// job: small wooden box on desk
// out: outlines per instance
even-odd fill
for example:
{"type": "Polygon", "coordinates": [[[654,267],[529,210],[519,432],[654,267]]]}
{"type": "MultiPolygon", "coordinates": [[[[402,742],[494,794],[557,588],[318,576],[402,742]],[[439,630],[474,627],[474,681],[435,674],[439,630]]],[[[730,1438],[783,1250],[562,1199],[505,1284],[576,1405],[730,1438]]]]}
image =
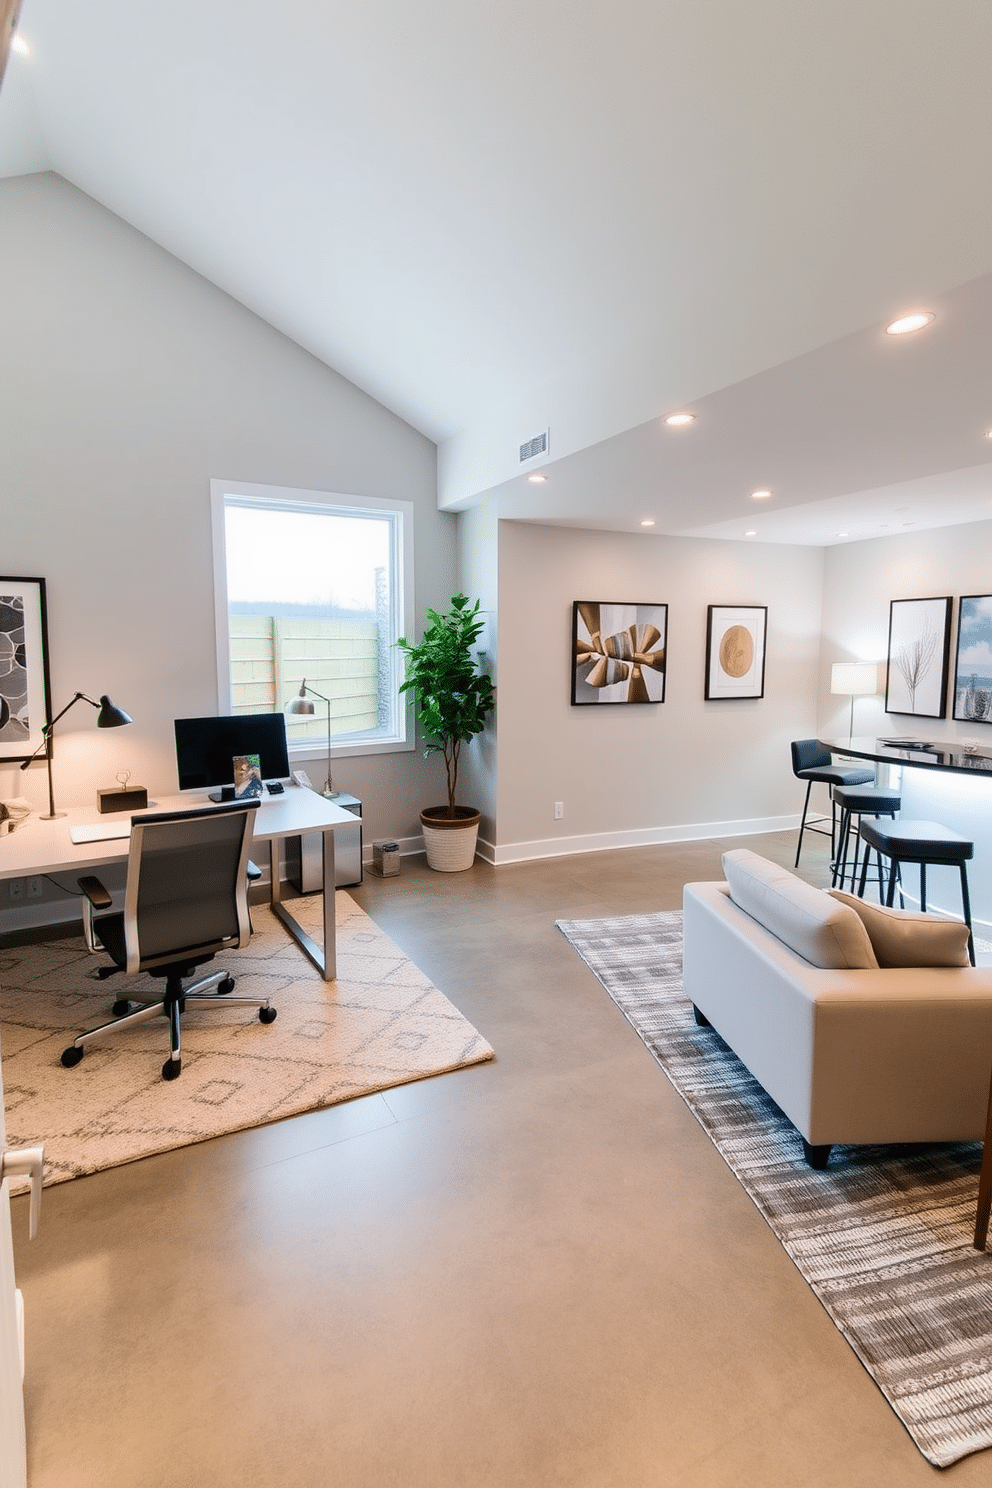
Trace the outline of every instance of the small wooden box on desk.
{"type": "MultiPolygon", "coordinates": [[[[362,800],[342,791],[334,799],[334,803],[358,818],[355,828],[339,828],[335,837],[335,888],[359,885],[362,881],[363,867],[362,819],[362,800]]],[[[318,832],[285,839],[285,870],[288,881],[301,893],[319,892],[323,888],[321,836],[318,832]]]]}

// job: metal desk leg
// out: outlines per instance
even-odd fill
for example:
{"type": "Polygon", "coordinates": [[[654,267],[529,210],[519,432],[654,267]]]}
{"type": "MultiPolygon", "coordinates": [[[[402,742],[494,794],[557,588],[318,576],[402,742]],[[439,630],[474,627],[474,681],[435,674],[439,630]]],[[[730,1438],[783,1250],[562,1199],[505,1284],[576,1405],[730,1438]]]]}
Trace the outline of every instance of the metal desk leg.
{"type": "Polygon", "coordinates": [[[319,947],[282,902],[279,857],[279,840],[271,839],[270,847],[271,909],[327,982],[336,979],[335,882],[335,854],[333,829],[327,828],[322,832],[323,858],[323,916],[324,948],[319,947]]]}

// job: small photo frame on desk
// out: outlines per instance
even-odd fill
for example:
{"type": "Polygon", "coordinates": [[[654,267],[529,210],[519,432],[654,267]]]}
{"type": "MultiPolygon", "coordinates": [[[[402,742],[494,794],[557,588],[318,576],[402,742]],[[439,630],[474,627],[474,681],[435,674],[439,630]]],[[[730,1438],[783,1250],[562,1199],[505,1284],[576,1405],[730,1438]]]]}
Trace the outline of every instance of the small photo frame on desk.
{"type": "Polygon", "coordinates": [[[38,753],[44,758],[45,727],[51,715],[45,579],[40,578],[0,577],[0,762],[28,760],[38,753]]]}
{"type": "Polygon", "coordinates": [[[233,756],[234,800],[241,801],[261,798],[263,793],[263,784],[261,772],[260,757],[257,753],[233,756]]]}

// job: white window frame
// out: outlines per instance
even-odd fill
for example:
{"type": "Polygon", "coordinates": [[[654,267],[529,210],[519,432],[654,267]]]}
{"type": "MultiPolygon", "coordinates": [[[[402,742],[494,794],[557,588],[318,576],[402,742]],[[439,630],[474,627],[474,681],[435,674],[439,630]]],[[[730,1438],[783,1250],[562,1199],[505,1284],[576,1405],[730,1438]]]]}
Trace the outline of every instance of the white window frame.
{"type": "MultiPolygon", "coordinates": [[[[393,607],[398,636],[414,633],[413,576],[413,503],[403,501],[258,484],[232,480],[210,479],[217,667],[217,713],[224,716],[232,712],[225,518],[225,498],[243,499],[246,504],[289,510],[324,508],[344,516],[373,512],[389,512],[395,516],[393,563],[394,587],[393,607]]],[[[404,674],[402,657],[397,648],[390,648],[391,687],[396,698],[396,736],[333,743],[333,758],[412,751],[415,745],[411,699],[398,693],[404,674]]],[[[311,740],[304,743],[290,743],[289,750],[292,765],[325,759],[327,748],[311,740]]]]}

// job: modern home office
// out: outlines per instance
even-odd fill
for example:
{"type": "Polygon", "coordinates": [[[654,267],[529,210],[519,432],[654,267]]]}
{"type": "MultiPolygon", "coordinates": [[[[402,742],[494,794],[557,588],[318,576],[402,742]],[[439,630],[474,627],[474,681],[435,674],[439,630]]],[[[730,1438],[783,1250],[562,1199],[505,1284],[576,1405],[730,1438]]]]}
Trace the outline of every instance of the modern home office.
{"type": "MultiPolygon", "coordinates": [[[[941,16],[914,2],[899,24],[851,4],[809,17],[788,6],[546,9],[456,18],[440,5],[262,9],[228,0],[168,9],[0,0],[10,49],[0,85],[0,263],[8,286],[0,367],[0,1002],[6,1202],[0,1215],[0,1488],[212,1484],[597,1485],[922,1484],[944,1469],[964,1486],[989,1477],[988,1253],[974,1246],[984,1118],[936,1138],[796,1122],[794,1070],[824,1056],[818,997],[892,994],[931,1013],[938,981],[962,1016],[961,1069],[981,1065],[992,954],[989,859],[992,662],[989,207],[984,195],[989,15],[967,0],[941,16]],[[970,841],[971,966],[957,880],[905,865],[891,912],[949,928],[956,963],[909,969],[867,964],[818,968],[755,918],[729,971],[720,959],[740,852],[837,904],[831,781],[813,780],[800,849],[807,781],[792,770],[798,740],[898,796],[905,821],[935,821],[970,841]],[[479,602],[471,659],[496,701],[457,753],[457,807],[478,814],[476,856],[463,871],[429,867],[422,813],[449,799],[450,774],[406,680],[405,649],[457,616],[479,602]],[[931,694],[898,698],[900,605],[938,605],[931,694]],[[705,992],[693,999],[682,972],[683,905],[704,905],[705,992]],[[736,1023],[756,980],[783,1000],[736,1023]]],[[[894,1066],[913,1039],[903,1025],[838,1058],[858,1112],[886,1088],[952,1108],[954,1093],[894,1066]]],[[[864,902],[885,910],[874,856],[864,902]]]]}

